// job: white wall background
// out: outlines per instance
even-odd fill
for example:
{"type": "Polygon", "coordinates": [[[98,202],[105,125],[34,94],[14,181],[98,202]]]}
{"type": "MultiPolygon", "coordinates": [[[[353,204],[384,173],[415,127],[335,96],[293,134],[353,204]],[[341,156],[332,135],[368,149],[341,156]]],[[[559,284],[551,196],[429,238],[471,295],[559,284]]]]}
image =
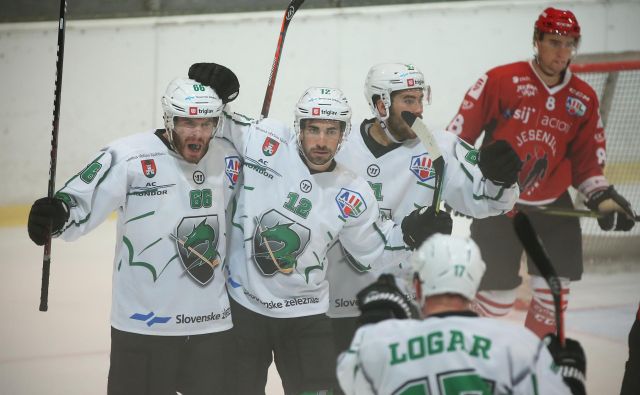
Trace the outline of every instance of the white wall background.
{"type": "MultiPolygon", "coordinates": [[[[270,115],[291,123],[293,104],[308,86],[323,85],[342,87],[352,104],[356,123],[369,114],[361,88],[369,67],[375,63],[400,61],[413,63],[422,69],[433,90],[433,105],[425,111],[426,121],[433,127],[444,127],[455,112],[467,88],[487,69],[499,64],[524,59],[531,55],[532,25],[538,14],[548,5],[573,10],[582,26],[583,36],[580,53],[640,50],[640,0],[513,1],[479,1],[318,10],[299,10],[289,27],[270,115]]],[[[232,104],[235,110],[254,116],[259,115],[283,12],[261,12],[183,17],[73,21],[67,22],[58,157],[57,186],[81,169],[100,147],[116,138],[162,126],[160,98],[168,82],[174,77],[185,76],[189,66],[197,61],[213,61],[226,65],[236,72],[241,82],[241,96],[232,104]]],[[[46,194],[48,176],[57,37],[57,23],[0,24],[0,179],[2,183],[0,205],[28,203],[46,194]]]]}

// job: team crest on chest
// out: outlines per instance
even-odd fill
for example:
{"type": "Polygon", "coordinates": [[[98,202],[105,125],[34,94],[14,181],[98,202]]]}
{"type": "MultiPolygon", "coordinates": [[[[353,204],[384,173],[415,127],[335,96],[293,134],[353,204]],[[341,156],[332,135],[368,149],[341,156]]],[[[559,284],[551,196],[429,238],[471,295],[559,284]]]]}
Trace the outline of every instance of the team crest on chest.
{"type": "Polygon", "coordinates": [[[156,174],[157,170],[155,162],[152,158],[147,160],[141,160],[141,164],[143,173],[147,178],[153,178],[156,174]]]}
{"type": "Polygon", "coordinates": [[[225,174],[231,183],[232,185],[236,185],[239,177],[241,166],[241,162],[238,156],[232,156],[228,157],[225,157],[225,174]]]}
{"type": "Polygon", "coordinates": [[[218,215],[210,215],[206,216],[186,217],[181,220],[177,227],[175,236],[171,235],[175,241],[178,252],[179,258],[183,265],[184,270],[194,281],[203,286],[212,280],[215,276],[214,268],[220,263],[220,255],[217,248],[218,246],[220,230],[218,215]]]}
{"type": "Polygon", "coordinates": [[[277,273],[281,273],[287,275],[293,273],[297,266],[297,259],[302,254],[310,240],[311,231],[306,227],[286,216],[275,209],[271,209],[255,220],[257,225],[252,239],[253,249],[253,260],[262,274],[266,276],[271,276],[277,273]]]}
{"type": "Polygon", "coordinates": [[[566,109],[569,115],[576,116],[583,116],[587,109],[585,104],[580,100],[574,97],[568,96],[566,102],[566,109]]]}
{"type": "Polygon", "coordinates": [[[271,156],[275,154],[278,149],[280,143],[270,137],[266,137],[262,146],[262,151],[265,156],[271,156]]]}
{"type": "Polygon", "coordinates": [[[410,170],[422,183],[436,176],[436,172],[433,166],[432,160],[427,153],[423,153],[423,154],[412,157],[410,165],[410,170]]]}
{"type": "Polygon", "coordinates": [[[361,195],[357,192],[342,188],[338,194],[335,199],[341,214],[342,218],[346,219],[346,218],[350,217],[357,218],[365,211],[367,207],[365,202],[361,195]]]}

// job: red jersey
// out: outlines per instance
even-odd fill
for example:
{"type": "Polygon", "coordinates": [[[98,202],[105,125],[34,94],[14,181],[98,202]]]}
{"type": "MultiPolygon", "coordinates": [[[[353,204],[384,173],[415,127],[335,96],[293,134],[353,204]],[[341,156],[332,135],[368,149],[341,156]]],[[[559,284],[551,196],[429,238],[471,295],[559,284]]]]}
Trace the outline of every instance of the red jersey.
{"type": "Polygon", "coordinates": [[[546,204],[555,200],[572,185],[588,196],[593,192],[609,185],[603,175],[605,156],[605,136],[600,116],[597,95],[588,84],[567,70],[561,84],[550,88],[539,78],[530,62],[523,61],[493,68],[480,78],[468,91],[457,114],[447,128],[472,145],[485,130],[484,144],[499,139],[509,141],[524,163],[518,181],[522,191],[520,201],[532,204],[546,204]]]}

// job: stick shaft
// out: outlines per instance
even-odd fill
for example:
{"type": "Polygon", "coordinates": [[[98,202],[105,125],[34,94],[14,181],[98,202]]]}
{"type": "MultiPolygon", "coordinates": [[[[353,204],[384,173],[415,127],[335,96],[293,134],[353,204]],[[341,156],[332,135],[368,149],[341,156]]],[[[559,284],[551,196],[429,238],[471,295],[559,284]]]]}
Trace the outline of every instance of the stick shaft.
{"type": "MultiPolygon", "coordinates": [[[[575,209],[563,207],[556,207],[543,205],[537,206],[532,205],[516,204],[516,209],[526,212],[538,212],[549,215],[575,217],[600,218],[606,215],[606,214],[595,211],[587,210],[575,209]]],[[[640,222],[640,215],[636,215],[634,219],[636,222],[640,222]]]]}
{"type": "Polygon", "coordinates": [[[564,315],[562,310],[563,302],[561,282],[557,275],[543,244],[528,218],[523,212],[518,212],[513,220],[514,229],[519,239],[525,250],[530,257],[542,276],[545,280],[550,288],[554,303],[556,323],[556,332],[561,345],[564,347],[565,342],[564,315]]]}
{"type": "MultiPolygon", "coordinates": [[[[64,49],[66,18],[66,14],[67,0],[60,0],[60,9],[58,27],[56,70],[55,91],[52,130],[50,158],[49,178],[48,183],[48,197],[53,198],[55,191],[55,180],[57,160],[58,131],[61,100],[61,95],[63,68],[64,49]]],[[[39,311],[48,311],[48,295],[51,255],[51,237],[50,232],[48,238],[44,246],[40,302],[39,311]]]]}
{"type": "Polygon", "coordinates": [[[287,30],[292,18],[305,0],[291,0],[286,10],[283,18],[275,54],[271,69],[263,103],[261,113],[262,118],[267,117],[269,112],[278,70],[283,46],[287,30]]]}

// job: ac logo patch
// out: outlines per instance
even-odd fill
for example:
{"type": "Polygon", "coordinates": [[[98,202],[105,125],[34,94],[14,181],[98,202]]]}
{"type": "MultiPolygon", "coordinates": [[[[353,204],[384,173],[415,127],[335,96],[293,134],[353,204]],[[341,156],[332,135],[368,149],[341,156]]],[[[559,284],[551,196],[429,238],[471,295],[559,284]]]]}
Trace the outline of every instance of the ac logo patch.
{"type": "Polygon", "coordinates": [[[156,174],[157,170],[154,159],[149,159],[147,160],[141,160],[142,171],[144,175],[148,178],[153,178],[156,174]]]}
{"type": "Polygon", "coordinates": [[[345,219],[349,217],[357,218],[365,211],[367,207],[365,202],[361,195],[357,192],[342,188],[335,198],[336,202],[341,213],[341,216],[345,219]]]}
{"type": "Polygon", "coordinates": [[[278,148],[280,143],[277,141],[269,137],[266,137],[262,147],[262,151],[265,156],[271,156],[275,154],[278,148]]]}
{"type": "Polygon", "coordinates": [[[236,185],[239,177],[241,166],[241,162],[238,156],[232,156],[228,157],[225,157],[225,174],[231,183],[232,185],[236,185]]]}
{"type": "Polygon", "coordinates": [[[433,167],[432,160],[427,153],[423,153],[423,154],[412,157],[410,165],[410,170],[422,183],[432,178],[436,175],[435,169],[433,167]]]}

